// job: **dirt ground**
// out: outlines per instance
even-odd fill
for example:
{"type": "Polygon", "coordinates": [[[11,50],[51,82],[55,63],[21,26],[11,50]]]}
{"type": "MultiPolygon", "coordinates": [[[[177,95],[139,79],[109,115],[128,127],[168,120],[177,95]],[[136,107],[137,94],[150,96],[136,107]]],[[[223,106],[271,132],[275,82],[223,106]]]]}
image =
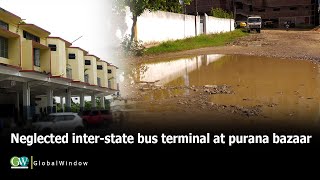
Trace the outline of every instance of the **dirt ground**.
{"type": "Polygon", "coordinates": [[[132,59],[135,61],[139,60],[140,62],[151,61],[162,59],[173,59],[183,57],[193,56],[207,54],[234,54],[249,55],[262,56],[282,58],[312,60],[320,62],[320,32],[318,29],[308,30],[304,30],[290,29],[289,31],[281,30],[262,30],[260,34],[256,33],[251,33],[249,36],[241,38],[225,46],[219,47],[210,47],[179,52],[162,54],[156,55],[145,56],[132,59]]]}
{"type": "MultiPolygon", "coordinates": [[[[133,99],[127,98],[137,102],[142,109],[146,109],[142,115],[138,115],[133,118],[135,123],[139,122],[145,125],[149,124],[152,125],[157,122],[161,124],[173,124],[177,123],[177,126],[185,125],[189,118],[192,126],[195,124],[195,119],[200,120],[197,122],[205,122],[209,119],[211,124],[212,117],[216,117],[214,122],[222,122],[227,125],[226,120],[231,120],[231,125],[238,121],[241,124],[256,122],[269,121],[269,118],[265,117],[261,112],[262,106],[272,107],[277,105],[271,104],[259,105],[251,107],[243,107],[235,105],[231,106],[220,104],[213,104],[207,98],[211,94],[231,93],[232,89],[216,87],[156,87],[144,89],[140,84],[127,85],[126,88],[133,99]],[[191,90],[191,95],[185,96],[171,96],[164,100],[147,100],[145,97],[150,93],[155,93],[158,91],[167,90],[171,88],[186,88],[191,90]],[[174,121],[169,123],[167,119],[174,121]],[[204,119],[203,121],[198,119],[204,119]]],[[[241,38],[225,46],[219,47],[211,47],[185,51],[179,52],[147,56],[131,59],[131,66],[134,67],[136,63],[141,63],[146,62],[181,58],[207,54],[232,54],[245,55],[262,56],[291,59],[309,60],[320,63],[320,31],[314,30],[295,30],[291,29],[290,31],[280,30],[263,30],[260,34],[252,32],[249,36],[241,38]]]]}

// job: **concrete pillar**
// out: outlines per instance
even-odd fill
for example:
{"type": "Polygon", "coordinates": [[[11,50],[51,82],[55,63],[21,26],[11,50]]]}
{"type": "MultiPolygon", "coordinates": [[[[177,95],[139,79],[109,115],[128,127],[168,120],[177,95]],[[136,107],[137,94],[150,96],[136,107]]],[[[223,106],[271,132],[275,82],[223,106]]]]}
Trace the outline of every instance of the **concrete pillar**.
{"type": "Polygon", "coordinates": [[[62,112],[65,112],[64,105],[64,97],[61,96],[60,99],[60,103],[62,108],[62,112]]]}
{"type": "Polygon", "coordinates": [[[82,92],[80,95],[80,112],[84,111],[85,104],[84,99],[84,95],[82,92]]]}
{"type": "Polygon", "coordinates": [[[17,92],[16,95],[16,102],[15,106],[18,112],[19,110],[20,112],[20,99],[19,92],[17,92]]]}
{"type": "Polygon", "coordinates": [[[20,94],[18,91],[16,94],[16,106],[15,104],[17,112],[19,114],[17,114],[19,118],[20,112],[20,94]]]}
{"type": "MultiPolygon", "coordinates": [[[[16,122],[19,122],[20,120],[20,94],[18,91],[16,94],[16,106],[15,104],[16,108],[16,113],[15,111],[16,115],[16,120],[15,118],[16,122]]],[[[12,122],[12,124],[15,124],[15,122],[12,122]]]]}
{"type": "Polygon", "coordinates": [[[72,90],[68,89],[66,91],[66,107],[65,112],[71,112],[71,91],[72,90]]]}
{"type": "Polygon", "coordinates": [[[101,106],[102,107],[100,108],[105,109],[105,105],[104,100],[105,102],[105,96],[101,96],[100,99],[101,104],[100,102],[101,106]]]}
{"type": "Polygon", "coordinates": [[[26,82],[24,83],[23,84],[23,122],[28,124],[32,122],[29,122],[30,119],[31,121],[30,114],[30,88],[28,83],[26,82]]]}
{"type": "Polygon", "coordinates": [[[91,96],[91,104],[93,109],[96,109],[96,97],[93,93],[91,96]]]}
{"type": "Polygon", "coordinates": [[[203,24],[204,28],[204,34],[208,34],[207,30],[208,16],[205,12],[204,16],[204,20],[203,24]]]}
{"type": "Polygon", "coordinates": [[[47,91],[47,114],[49,114],[53,112],[53,90],[49,88],[47,91]]]}

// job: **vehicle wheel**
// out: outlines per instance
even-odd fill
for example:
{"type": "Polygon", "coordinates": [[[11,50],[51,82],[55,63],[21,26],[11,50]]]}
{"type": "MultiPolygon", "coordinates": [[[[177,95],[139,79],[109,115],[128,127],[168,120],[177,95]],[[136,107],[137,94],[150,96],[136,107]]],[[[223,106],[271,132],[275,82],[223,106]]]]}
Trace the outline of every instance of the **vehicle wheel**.
{"type": "Polygon", "coordinates": [[[259,29],[258,28],[257,33],[260,33],[262,31],[259,29]]]}

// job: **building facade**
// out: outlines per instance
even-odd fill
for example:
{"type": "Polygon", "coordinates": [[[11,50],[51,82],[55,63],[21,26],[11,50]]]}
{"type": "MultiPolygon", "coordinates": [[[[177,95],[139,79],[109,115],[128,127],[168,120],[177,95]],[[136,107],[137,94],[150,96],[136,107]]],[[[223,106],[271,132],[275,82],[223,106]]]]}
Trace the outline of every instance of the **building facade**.
{"type": "MultiPolygon", "coordinates": [[[[0,120],[10,125],[12,122],[25,124],[31,121],[33,117],[41,112],[48,114],[54,111],[55,103],[54,97],[60,97],[62,103],[65,98],[66,111],[71,111],[71,97],[80,97],[80,108],[84,109],[84,96],[92,96],[92,107],[96,109],[96,97],[104,98],[106,96],[114,94],[118,91],[114,82],[108,84],[109,72],[108,63],[105,61],[93,55],[89,55],[87,51],[77,47],[73,47],[71,43],[59,37],[50,37],[50,32],[35,25],[23,22],[21,18],[1,8],[0,9],[0,120]]],[[[110,78],[116,78],[112,72],[110,78]]],[[[112,67],[113,73],[118,68],[112,67]]]]}
{"type": "Polygon", "coordinates": [[[85,58],[84,61],[85,66],[84,73],[85,80],[84,82],[88,83],[90,85],[98,86],[97,79],[97,62],[100,58],[97,57],[93,55],[88,55],[83,58],[85,58]]]}
{"type": "Polygon", "coordinates": [[[19,24],[17,31],[21,38],[22,58],[22,70],[25,72],[37,72],[47,74],[51,72],[51,64],[50,66],[51,58],[51,54],[50,49],[47,45],[47,38],[48,38],[50,34],[51,33],[33,24],[26,24],[22,23],[24,24],[19,24]]]}
{"type": "Polygon", "coordinates": [[[47,38],[48,47],[50,48],[51,52],[51,75],[58,78],[60,77],[64,78],[68,78],[72,79],[72,77],[69,72],[69,74],[67,74],[67,62],[67,58],[66,53],[67,55],[67,49],[73,45],[69,42],[59,37],[51,37],[47,38]]]}
{"type": "Polygon", "coordinates": [[[319,0],[289,0],[291,1],[284,0],[194,0],[189,7],[187,5],[187,14],[197,14],[196,11],[200,14],[211,14],[211,8],[221,8],[234,13],[235,21],[245,21],[248,15],[260,15],[264,21],[272,21],[277,26],[281,26],[284,22],[289,21],[296,25],[307,25],[314,26],[319,25],[319,0]]]}
{"type": "Polygon", "coordinates": [[[111,89],[111,86],[108,86],[108,81],[109,77],[108,72],[108,63],[104,61],[98,60],[97,63],[97,82],[98,86],[103,87],[110,87],[111,89]]]}
{"type": "Polygon", "coordinates": [[[115,66],[111,64],[108,64],[108,87],[111,87],[113,89],[117,89],[117,90],[119,89],[117,83],[116,70],[117,72],[118,67],[115,66]]]}
{"type": "Polygon", "coordinates": [[[293,24],[298,26],[301,25],[315,25],[313,26],[319,25],[319,18],[318,20],[319,15],[317,10],[318,8],[318,2],[315,0],[293,0],[289,1],[285,0],[240,0],[235,1],[234,6],[236,17],[236,19],[241,20],[246,19],[247,15],[256,14],[261,16],[263,20],[268,21],[273,21],[276,25],[281,27],[285,22],[289,21],[293,24]]]}
{"type": "Polygon", "coordinates": [[[22,60],[21,59],[21,40],[19,30],[16,25],[19,24],[21,20],[21,18],[11,13],[7,12],[4,10],[0,9],[0,46],[1,44],[0,53],[0,62],[2,65],[6,65],[20,69],[22,60]]]}
{"type": "Polygon", "coordinates": [[[74,82],[85,82],[84,79],[84,58],[88,53],[88,52],[78,47],[69,47],[67,51],[67,61],[68,73],[71,74],[71,80],[72,78],[74,82]]]}

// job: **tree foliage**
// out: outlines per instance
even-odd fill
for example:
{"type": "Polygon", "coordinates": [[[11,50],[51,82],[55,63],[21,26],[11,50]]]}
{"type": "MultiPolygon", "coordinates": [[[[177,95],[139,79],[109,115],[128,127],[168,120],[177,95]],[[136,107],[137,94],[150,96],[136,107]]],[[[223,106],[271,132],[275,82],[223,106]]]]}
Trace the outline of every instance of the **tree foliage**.
{"type": "MultiPolygon", "coordinates": [[[[159,10],[170,12],[181,13],[183,9],[183,6],[181,5],[179,0],[114,0],[113,10],[117,13],[122,12],[126,6],[129,7],[131,12],[133,16],[139,16],[146,10],[154,11],[159,10]]],[[[192,1],[193,0],[184,0],[184,4],[189,6],[192,1]]]]}
{"type": "Polygon", "coordinates": [[[229,12],[221,8],[213,8],[211,12],[212,12],[213,17],[221,18],[225,18],[232,19],[233,17],[233,16],[232,12],[229,12]]]}
{"type": "MultiPolygon", "coordinates": [[[[78,113],[80,112],[80,104],[78,103],[72,102],[71,105],[71,112],[78,113]]],[[[92,106],[91,101],[85,101],[84,104],[85,102],[84,106],[84,110],[91,110],[92,108],[92,106]]],[[[110,108],[110,101],[106,99],[105,100],[105,109],[109,110],[110,108]]],[[[60,103],[57,103],[57,112],[63,112],[63,111],[62,107],[60,103]]],[[[101,108],[101,102],[99,98],[96,98],[96,102],[97,108],[101,108]]],[[[64,109],[66,109],[66,104],[64,104],[64,109]]]]}
{"type": "Polygon", "coordinates": [[[121,47],[124,52],[126,56],[142,56],[144,54],[145,50],[145,46],[144,46],[142,41],[135,40],[131,41],[130,36],[129,37],[128,35],[124,37],[121,43],[121,47]]]}
{"type": "MultiPolygon", "coordinates": [[[[183,11],[183,5],[180,4],[179,0],[157,0],[159,1],[155,1],[154,7],[157,7],[154,9],[158,10],[167,11],[167,12],[182,13],[183,11]]],[[[192,0],[184,0],[184,5],[190,5],[190,4],[192,0]]]]}

